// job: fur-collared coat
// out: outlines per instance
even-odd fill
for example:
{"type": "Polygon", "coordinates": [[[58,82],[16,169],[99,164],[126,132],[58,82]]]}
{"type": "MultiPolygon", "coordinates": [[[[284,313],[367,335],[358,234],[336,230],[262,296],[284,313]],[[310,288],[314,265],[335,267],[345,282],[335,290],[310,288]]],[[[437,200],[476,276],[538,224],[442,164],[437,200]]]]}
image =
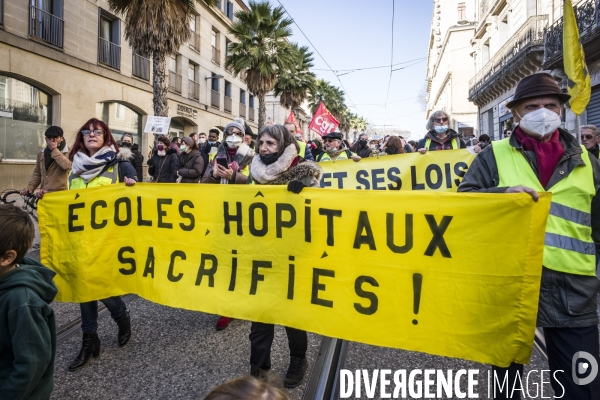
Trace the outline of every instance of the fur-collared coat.
{"type": "Polygon", "coordinates": [[[320,187],[320,181],[322,174],[322,170],[320,166],[314,162],[310,161],[303,161],[291,166],[298,155],[295,145],[291,144],[286,148],[281,156],[274,163],[267,166],[261,160],[259,155],[255,155],[250,168],[251,174],[248,180],[249,183],[274,185],[284,185],[294,180],[298,180],[311,187],[320,187]]]}

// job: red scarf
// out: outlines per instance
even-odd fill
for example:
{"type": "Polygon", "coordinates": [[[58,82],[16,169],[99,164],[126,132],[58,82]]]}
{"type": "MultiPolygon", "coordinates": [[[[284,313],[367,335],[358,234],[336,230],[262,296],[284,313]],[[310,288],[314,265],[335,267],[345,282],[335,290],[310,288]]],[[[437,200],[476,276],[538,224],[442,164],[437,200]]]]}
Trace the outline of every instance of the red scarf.
{"type": "Polygon", "coordinates": [[[565,151],[559,139],[559,131],[557,130],[553,133],[551,139],[546,142],[541,142],[529,136],[525,135],[518,125],[514,132],[519,142],[525,151],[533,151],[536,157],[539,179],[541,184],[545,188],[565,151]]]}

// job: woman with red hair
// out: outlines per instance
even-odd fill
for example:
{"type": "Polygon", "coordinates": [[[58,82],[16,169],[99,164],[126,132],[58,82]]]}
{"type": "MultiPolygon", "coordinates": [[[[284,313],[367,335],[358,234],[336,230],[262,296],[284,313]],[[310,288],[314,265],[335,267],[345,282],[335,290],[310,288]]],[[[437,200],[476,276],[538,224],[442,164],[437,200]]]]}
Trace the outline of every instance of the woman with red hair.
{"type": "MultiPolygon", "coordinates": [[[[108,126],[99,119],[91,118],[79,130],[68,158],[72,161],[72,170],[68,180],[69,190],[82,189],[120,183],[124,183],[128,186],[134,186],[137,179],[137,173],[134,167],[130,164],[131,150],[124,147],[120,149],[113,137],[108,126]]],[[[97,333],[98,307],[97,300],[80,304],[83,337],[82,346],[78,355],[69,366],[69,371],[74,371],[86,365],[92,357],[98,357],[100,350],[100,341],[97,333]]],[[[126,345],[131,335],[130,316],[125,304],[119,295],[105,299],[101,300],[110,312],[112,317],[118,325],[118,340],[119,346],[126,345]]]]}

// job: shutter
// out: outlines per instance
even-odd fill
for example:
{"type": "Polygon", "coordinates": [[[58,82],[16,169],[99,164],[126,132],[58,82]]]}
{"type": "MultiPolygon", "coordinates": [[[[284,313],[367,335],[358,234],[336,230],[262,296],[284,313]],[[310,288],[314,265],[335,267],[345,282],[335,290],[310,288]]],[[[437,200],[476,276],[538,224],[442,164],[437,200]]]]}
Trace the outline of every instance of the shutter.
{"type": "Polygon", "coordinates": [[[592,88],[591,98],[586,109],[587,113],[587,124],[594,125],[598,127],[600,126],[600,84],[592,88]]]}

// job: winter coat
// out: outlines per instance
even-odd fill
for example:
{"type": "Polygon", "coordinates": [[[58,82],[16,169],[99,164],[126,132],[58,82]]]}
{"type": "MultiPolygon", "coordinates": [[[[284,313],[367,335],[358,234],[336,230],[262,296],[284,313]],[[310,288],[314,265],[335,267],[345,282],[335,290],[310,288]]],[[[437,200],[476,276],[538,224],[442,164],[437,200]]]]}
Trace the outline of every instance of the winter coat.
{"type": "MultiPolygon", "coordinates": [[[[593,276],[578,275],[551,270],[543,267],[537,321],[537,327],[588,327],[598,324],[597,303],[596,295],[600,287],[600,280],[593,276]]],[[[498,186],[500,179],[493,146],[488,146],[479,153],[472,163],[458,188],[458,192],[503,193],[507,188],[498,186]]],[[[582,157],[582,149],[573,136],[564,130],[559,129],[559,139],[565,151],[546,186],[546,190],[571,173],[576,166],[584,164],[582,157]]],[[[596,252],[600,255],[600,197],[598,193],[600,186],[600,162],[594,157],[590,157],[596,191],[591,207],[592,237],[596,247],[596,252]]],[[[538,176],[536,157],[534,151],[524,151],[515,134],[508,139],[511,146],[520,151],[538,176]]]]}
{"type": "MultiPolygon", "coordinates": [[[[46,190],[49,192],[63,190],[67,190],[67,180],[72,164],[67,155],[57,148],[51,151],[51,156],[54,161],[47,171],[45,165],[44,150],[38,153],[34,170],[31,178],[27,186],[28,191],[33,193],[33,192],[38,186],[42,189],[46,190]]],[[[67,149],[66,145],[63,151],[67,149]]]]}
{"type": "Polygon", "coordinates": [[[176,150],[167,148],[165,156],[159,156],[156,150],[147,162],[149,166],[148,173],[153,177],[152,181],[155,182],[165,183],[170,182],[176,182],[177,176],[177,163],[178,159],[176,150]]]}
{"type": "Polygon", "coordinates": [[[201,173],[204,168],[204,163],[203,158],[199,150],[193,150],[188,153],[183,153],[179,156],[178,163],[179,168],[178,173],[180,177],[182,177],[181,183],[198,183],[201,177],[201,173]]]}
{"type": "Polygon", "coordinates": [[[350,150],[355,153],[362,158],[366,158],[370,156],[372,152],[372,150],[367,144],[365,147],[361,147],[357,140],[356,144],[355,142],[351,148],[350,146],[350,150]]]}
{"type": "Polygon", "coordinates": [[[0,399],[33,399],[48,400],[54,385],[54,363],[56,348],[56,331],[55,316],[50,304],[58,292],[53,280],[55,273],[34,260],[24,258],[18,267],[0,277],[0,399]]]}
{"type": "Polygon", "coordinates": [[[171,141],[169,148],[175,150],[177,154],[177,156],[181,155],[182,152],[178,144],[173,141],[172,143],[171,141]]]}
{"type": "MultiPolygon", "coordinates": [[[[227,153],[226,154],[228,165],[235,160],[233,159],[244,160],[242,165],[246,166],[236,171],[233,178],[234,180],[228,183],[235,184],[243,184],[247,183],[249,164],[245,165],[247,161],[251,161],[254,154],[254,150],[250,149],[248,145],[243,144],[238,147],[236,154],[233,158],[227,153]]],[[[216,161],[216,156],[209,162],[202,178],[202,183],[214,183],[218,184],[221,183],[221,178],[215,179],[212,174],[216,161]]],[[[220,145],[219,148],[221,148],[226,145],[220,145]]]]}
{"type": "Polygon", "coordinates": [[[320,187],[320,182],[323,172],[320,166],[316,163],[312,161],[305,161],[302,157],[298,157],[298,153],[294,145],[288,145],[284,151],[275,162],[267,166],[262,161],[258,155],[254,157],[250,170],[251,172],[248,178],[248,184],[285,185],[294,180],[300,181],[310,187],[320,187]],[[296,164],[293,163],[296,159],[296,164]]]}
{"type": "Polygon", "coordinates": [[[143,180],[143,165],[144,157],[139,150],[138,144],[134,144],[131,148],[132,153],[133,157],[131,161],[135,169],[137,174],[137,178],[138,182],[142,182],[143,180]]]}
{"type": "Polygon", "coordinates": [[[429,131],[424,138],[419,141],[417,146],[417,150],[425,147],[427,139],[431,139],[431,143],[429,148],[426,150],[430,151],[447,150],[452,150],[452,140],[457,139],[459,144],[459,148],[466,148],[464,141],[460,137],[460,135],[455,131],[449,128],[448,133],[448,137],[444,144],[439,143],[434,131],[429,131]]]}

